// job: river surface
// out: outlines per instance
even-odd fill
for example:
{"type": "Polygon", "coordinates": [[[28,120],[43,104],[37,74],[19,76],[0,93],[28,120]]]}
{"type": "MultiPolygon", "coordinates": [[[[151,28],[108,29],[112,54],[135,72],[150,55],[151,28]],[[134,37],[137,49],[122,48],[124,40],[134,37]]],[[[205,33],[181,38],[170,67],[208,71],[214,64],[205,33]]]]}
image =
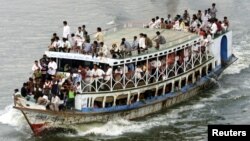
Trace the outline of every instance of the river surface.
{"type": "Polygon", "coordinates": [[[136,121],[118,120],[113,121],[103,124],[90,124],[80,128],[77,135],[65,134],[61,134],[37,138],[32,136],[31,132],[22,115],[18,111],[11,109],[13,88],[20,88],[22,84],[31,74],[31,68],[33,61],[40,58],[47,47],[53,32],[57,32],[61,37],[62,31],[62,21],[67,20],[74,33],[79,25],[86,24],[88,32],[94,32],[95,27],[100,26],[104,28],[108,27],[110,23],[123,23],[148,21],[154,16],[166,17],[169,13],[173,15],[178,13],[182,14],[186,8],[191,13],[211,7],[211,1],[205,0],[130,0],[77,0],[53,0],[0,0],[1,7],[0,10],[0,83],[0,141],[5,141],[42,140],[51,141],[58,140],[62,141],[83,140],[90,140],[97,141],[102,140],[113,141],[128,140],[141,141],[192,140],[207,140],[207,124],[250,124],[250,113],[249,109],[250,105],[250,70],[249,66],[250,62],[250,16],[247,15],[250,13],[250,0],[214,0],[218,9],[218,16],[221,20],[225,15],[229,17],[230,25],[230,29],[233,30],[233,48],[234,53],[239,59],[223,73],[218,82],[217,87],[203,92],[201,96],[197,96],[183,103],[173,107],[163,112],[146,117],[136,121]]]}

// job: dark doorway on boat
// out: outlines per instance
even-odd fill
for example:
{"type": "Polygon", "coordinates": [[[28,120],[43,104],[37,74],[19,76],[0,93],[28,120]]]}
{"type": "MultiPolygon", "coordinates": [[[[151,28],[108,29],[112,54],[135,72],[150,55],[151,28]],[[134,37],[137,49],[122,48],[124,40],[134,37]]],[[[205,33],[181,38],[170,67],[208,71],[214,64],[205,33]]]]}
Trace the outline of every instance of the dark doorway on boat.
{"type": "Polygon", "coordinates": [[[165,90],[165,94],[167,94],[171,92],[172,90],[172,83],[170,83],[166,85],[165,90]]]}
{"type": "Polygon", "coordinates": [[[114,102],[114,97],[112,96],[107,96],[106,99],[105,104],[105,108],[112,107],[114,102]]]}
{"type": "Polygon", "coordinates": [[[202,69],[202,75],[201,76],[203,77],[207,75],[206,72],[206,67],[205,65],[202,69]]]}
{"type": "Polygon", "coordinates": [[[158,89],[157,96],[159,96],[163,95],[163,90],[164,86],[160,86],[158,89]]]}
{"type": "Polygon", "coordinates": [[[185,87],[186,85],[186,78],[182,78],[181,84],[181,88],[185,87]]]}
{"type": "Polygon", "coordinates": [[[220,51],[221,59],[221,64],[222,66],[225,65],[225,64],[228,59],[227,55],[228,49],[228,41],[226,36],[224,35],[221,40],[221,53],[220,51]]]}
{"type": "Polygon", "coordinates": [[[193,74],[190,74],[188,77],[188,84],[192,84],[193,82],[193,74]]]}
{"type": "Polygon", "coordinates": [[[198,81],[199,81],[200,77],[201,79],[200,71],[199,70],[195,72],[195,80],[198,81]]]}
{"type": "Polygon", "coordinates": [[[178,91],[179,89],[179,80],[177,80],[176,82],[175,80],[174,87],[174,91],[178,91]]]}
{"type": "Polygon", "coordinates": [[[208,66],[208,72],[209,74],[212,70],[212,64],[211,62],[208,66]]]}

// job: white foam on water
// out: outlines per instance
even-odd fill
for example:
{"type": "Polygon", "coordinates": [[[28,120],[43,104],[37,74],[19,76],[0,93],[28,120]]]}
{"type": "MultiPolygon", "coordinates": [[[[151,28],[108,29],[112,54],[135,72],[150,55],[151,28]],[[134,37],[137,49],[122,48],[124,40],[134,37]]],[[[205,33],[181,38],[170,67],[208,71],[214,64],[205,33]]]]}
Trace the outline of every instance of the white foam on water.
{"type": "Polygon", "coordinates": [[[76,136],[84,136],[94,134],[94,135],[111,136],[116,136],[121,135],[125,133],[134,132],[140,133],[151,128],[161,126],[168,126],[166,125],[177,123],[175,122],[183,120],[181,119],[179,114],[185,111],[192,110],[197,110],[206,106],[203,104],[196,104],[194,105],[183,106],[176,109],[174,109],[164,114],[164,112],[162,115],[158,114],[147,117],[142,121],[130,121],[122,119],[113,120],[101,125],[94,125],[96,124],[91,125],[87,125],[88,127],[89,128],[84,130],[80,129],[78,131],[78,135],[76,136]]]}
{"type": "Polygon", "coordinates": [[[24,120],[22,113],[15,109],[13,109],[13,105],[8,105],[10,106],[6,106],[5,109],[0,111],[0,123],[9,125],[14,126],[22,126],[25,122],[25,118],[24,120]]]}

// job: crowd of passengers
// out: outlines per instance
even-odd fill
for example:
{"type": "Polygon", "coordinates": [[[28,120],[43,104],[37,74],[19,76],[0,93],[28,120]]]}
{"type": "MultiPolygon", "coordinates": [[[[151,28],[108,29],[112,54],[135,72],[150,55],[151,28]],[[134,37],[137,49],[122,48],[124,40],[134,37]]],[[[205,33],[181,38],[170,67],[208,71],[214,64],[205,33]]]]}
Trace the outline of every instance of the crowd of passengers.
{"type": "Polygon", "coordinates": [[[122,38],[120,44],[114,43],[110,46],[107,46],[104,41],[104,35],[101,28],[97,26],[97,31],[94,37],[96,38],[94,40],[91,44],[90,37],[87,31],[85,30],[86,26],[82,24],[82,27],[78,27],[78,30],[74,33],[70,33],[70,28],[67,23],[67,21],[64,21],[63,36],[61,40],[60,39],[57,34],[58,33],[53,33],[50,45],[48,46],[49,50],[49,51],[68,52],[74,52],[91,55],[94,57],[101,57],[116,58],[120,58],[126,55],[131,55],[131,51],[136,50],[138,50],[138,54],[139,53],[146,50],[151,47],[153,47],[153,41],[155,41],[156,46],[154,47],[159,48],[160,44],[165,44],[166,40],[164,36],[163,37],[159,31],[157,31],[154,39],[150,39],[145,33],[140,33],[139,36],[139,40],[137,36],[133,36],[133,41],[130,43],[126,38],[122,38]]]}
{"type": "Polygon", "coordinates": [[[203,44],[207,44],[212,38],[213,37],[224,32],[228,31],[229,26],[229,22],[227,17],[225,16],[223,20],[222,21],[217,19],[216,15],[218,11],[217,10],[216,5],[217,4],[213,3],[211,8],[205,9],[203,13],[201,10],[196,11],[198,12],[196,13],[191,16],[190,15],[188,11],[189,10],[184,10],[184,12],[182,15],[178,14],[172,19],[171,15],[169,14],[166,19],[162,18],[159,18],[159,16],[157,16],[150,21],[148,25],[144,27],[150,28],[154,28],[159,29],[157,28],[166,29],[171,29],[179,31],[183,31],[188,32],[195,33],[203,37],[203,44]]]}
{"type": "MultiPolygon", "coordinates": [[[[69,52],[74,52],[91,55],[95,57],[121,58],[126,55],[131,55],[131,51],[136,50],[138,51],[138,54],[145,51],[149,48],[153,47],[153,42],[155,42],[154,48],[160,49],[160,44],[165,44],[166,40],[164,36],[158,31],[153,39],[149,37],[144,32],[134,36],[132,41],[122,38],[120,44],[114,43],[111,45],[105,45],[104,35],[101,28],[97,26],[97,30],[95,34],[92,43],[90,36],[86,30],[86,25],[79,26],[75,33],[71,33],[70,27],[66,20],[63,23],[63,35],[61,39],[59,37],[56,33],[54,33],[51,40],[51,44],[48,47],[50,51],[69,52]]],[[[178,14],[172,19],[170,14],[164,19],[157,16],[150,21],[148,25],[144,26],[147,28],[162,29],[171,29],[175,30],[195,33],[201,36],[203,40],[202,42],[203,46],[205,46],[210,43],[213,37],[219,34],[228,30],[229,26],[229,22],[226,16],[222,22],[216,18],[217,9],[215,3],[213,3],[211,8],[206,9],[203,13],[200,9],[197,13],[190,16],[188,10],[185,10],[183,14],[178,14]]]]}
{"type": "MultiPolygon", "coordinates": [[[[75,95],[79,93],[107,89],[102,83],[109,85],[111,80],[113,84],[126,82],[131,80],[134,81],[146,79],[145,74],[153,77],[146,81],[150,83],[155,81],[154,77],[158,74],[159,80],[163,80],[167,78],[166,69],[170,69],[176,66],[182,66],[184,62],[188,62],[191,58],[191,54],[196,54],[202,50],[198,48],[200,43],[202,47],[207,45],[212,37],[214,35],[228,30],[229,23],[226,16],[223,22],[217,20],[216,17],[217,10],[213,2],[212,7],[208,9],[203,13],[199,10],[197,14],[194,14],[191,20],[187,9],[182,16],[178,15],[172,20],[170,15],[165,19],[157,17],[150,22],[147,26],[149,28],[164,28],[178,30],[182,30],[196,33],[204,37],[204,40],[195,44],[191,47],[168,54],[169,55],[149,60],[148,63],[144,61],[113,67],[107,65],[103,66],[96,64],[89,66],[85,66],[79,65],[78,68],[71,68],[67,63],[64,67],[64,72],[69,72],[69,76],[60,76],[57,72],[57,64],[53,58],[49,58],[45,55],[39,60],[35,61],[32,67],[33,75],[27,82],[23,83],[21,90],[15,89],[15,95],[19,95],[40,105],[44,105],[49,109],[56,111],[67,108],[73,108],[75,95]]],[[[113,44],[111,48],[107,47],[104,43],[104,36],[100,27],[98,27],[94,42],[90,44],[90,38],[84,26],[78,28],[77,32],[70,34],[70,28],[65,20],[64,22],[63,35],[62,41],[54,32],[49,49],[50,51],[76,52],[86,54],[90,54],[94,56],[102,56],[118,58],[124,55],[124,53],[131,54],[132,50],[144,51],[153,46],[152,40],[146,34],[142,33],[139,34],[139,40],[135,35],[132,43],[128,42],[125,38],[122,38],[120,45],[113,44]]],[[[166,40],[158,30],[156,33],[156,38],[153,39],[156,43],[156,48],[159,48],[159,44],[165,44],[166,40]]]]}

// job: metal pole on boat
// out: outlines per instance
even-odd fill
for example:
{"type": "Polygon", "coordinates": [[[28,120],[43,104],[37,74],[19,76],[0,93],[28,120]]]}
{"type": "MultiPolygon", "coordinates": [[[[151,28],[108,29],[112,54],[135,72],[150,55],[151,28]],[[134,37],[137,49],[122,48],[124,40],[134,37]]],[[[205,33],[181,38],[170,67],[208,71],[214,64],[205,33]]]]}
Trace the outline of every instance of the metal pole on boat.
{"type": "Polygon", "coordinates": [[[147,57],[146,64],[146,72],[145,70],[146,76],[146,85],[148,85],[148,77],[149,73],[148,70],[149,64],[148,66],[149,61],[148,63],[148,59],[147,57]]]}

